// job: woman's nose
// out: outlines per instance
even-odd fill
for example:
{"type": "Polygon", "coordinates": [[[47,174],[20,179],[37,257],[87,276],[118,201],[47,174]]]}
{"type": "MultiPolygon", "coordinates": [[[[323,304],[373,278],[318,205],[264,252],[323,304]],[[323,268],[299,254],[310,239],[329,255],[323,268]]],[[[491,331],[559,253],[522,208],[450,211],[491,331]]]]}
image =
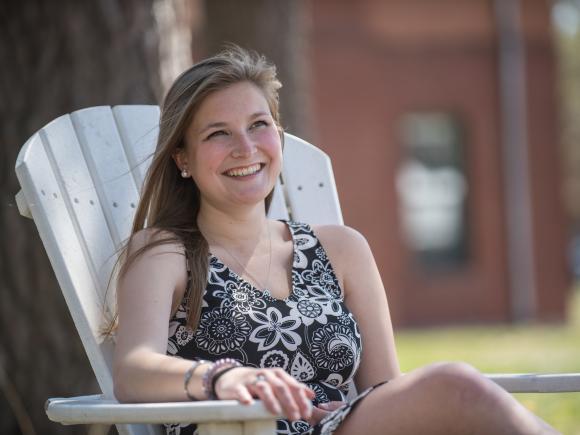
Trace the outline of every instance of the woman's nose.
{"type": "Polygon", "coordinates": [[[246,134],[242,133],[234,136],[234,141],[232,153],[232,156],[236,158],[243,158],[251,156],[256,150],[256,146],[253,140],[246,134]]]}

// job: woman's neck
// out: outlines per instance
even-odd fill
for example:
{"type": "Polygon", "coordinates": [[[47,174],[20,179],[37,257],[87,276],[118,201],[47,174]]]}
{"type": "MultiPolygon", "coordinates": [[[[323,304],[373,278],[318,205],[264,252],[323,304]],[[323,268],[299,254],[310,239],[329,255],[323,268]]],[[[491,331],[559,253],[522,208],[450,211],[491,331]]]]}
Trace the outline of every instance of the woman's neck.
{"type": "Polygon", "coordinates": [[[210,244],[222,245],[235,250],[239,253],[248,253],[253,252],[267,232],[263,230],[267,224],[267,218],[264,209],[264,203],[259,203],[252,207],[242,208],[226,212],[206,203],[202,203],[197,220],[198,226],[210,244]]]}

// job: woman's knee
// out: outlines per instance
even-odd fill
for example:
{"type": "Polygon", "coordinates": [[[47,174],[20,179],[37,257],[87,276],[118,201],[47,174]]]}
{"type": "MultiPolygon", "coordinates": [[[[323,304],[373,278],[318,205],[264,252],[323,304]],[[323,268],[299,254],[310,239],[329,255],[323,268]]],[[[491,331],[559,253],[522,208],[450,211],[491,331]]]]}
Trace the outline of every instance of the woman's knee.
{"type": "Polygon", "coordinates": [[[424,372],[418,382],[418,387],[428,394],[432,394],[436,399],[450,402],[449,405],[454,403],[459,404],[471,403],[473,405],[488,399],[496,393],[490,383],[483,375],[470,365],[463,363],[451,362],[449,363],[439,363],[430,365],[424,368],[424,372]]]}

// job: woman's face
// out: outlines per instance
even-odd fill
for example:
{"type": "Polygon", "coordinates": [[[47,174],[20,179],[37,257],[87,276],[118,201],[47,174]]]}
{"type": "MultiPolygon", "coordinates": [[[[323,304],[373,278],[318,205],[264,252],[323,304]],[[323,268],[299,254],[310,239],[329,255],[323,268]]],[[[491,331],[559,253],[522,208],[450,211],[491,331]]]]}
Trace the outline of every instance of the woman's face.
{"type": "Polygon", "coordinates": [[[261,90],[249,82],[240,82],[213,93],[206,97],[195,114],[192,123],[187,130],[185,139],[186,149],[175,157],[180,169],[186,167],[201,192],[202,208],[205,201],[219,208],[235,205],[252,205],[262,201],[273,188],[281,169],[282,153],[279,132],[270,112],[268,104],[261,90]]]}

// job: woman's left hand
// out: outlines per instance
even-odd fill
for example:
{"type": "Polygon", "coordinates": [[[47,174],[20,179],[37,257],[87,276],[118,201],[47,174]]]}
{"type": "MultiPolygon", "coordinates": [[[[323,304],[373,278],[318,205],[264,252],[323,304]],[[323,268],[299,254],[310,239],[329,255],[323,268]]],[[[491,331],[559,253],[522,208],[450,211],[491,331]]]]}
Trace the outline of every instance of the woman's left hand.
{"type": "Polygon", "coordinates": [[[346,402],[340,401],[330,401],[332,402],[320,403],[317,407],[313,407],[312,412],[312,416],[306,421],[312,426],[318,424],[325,416],[346,404],[346,402]]]}

